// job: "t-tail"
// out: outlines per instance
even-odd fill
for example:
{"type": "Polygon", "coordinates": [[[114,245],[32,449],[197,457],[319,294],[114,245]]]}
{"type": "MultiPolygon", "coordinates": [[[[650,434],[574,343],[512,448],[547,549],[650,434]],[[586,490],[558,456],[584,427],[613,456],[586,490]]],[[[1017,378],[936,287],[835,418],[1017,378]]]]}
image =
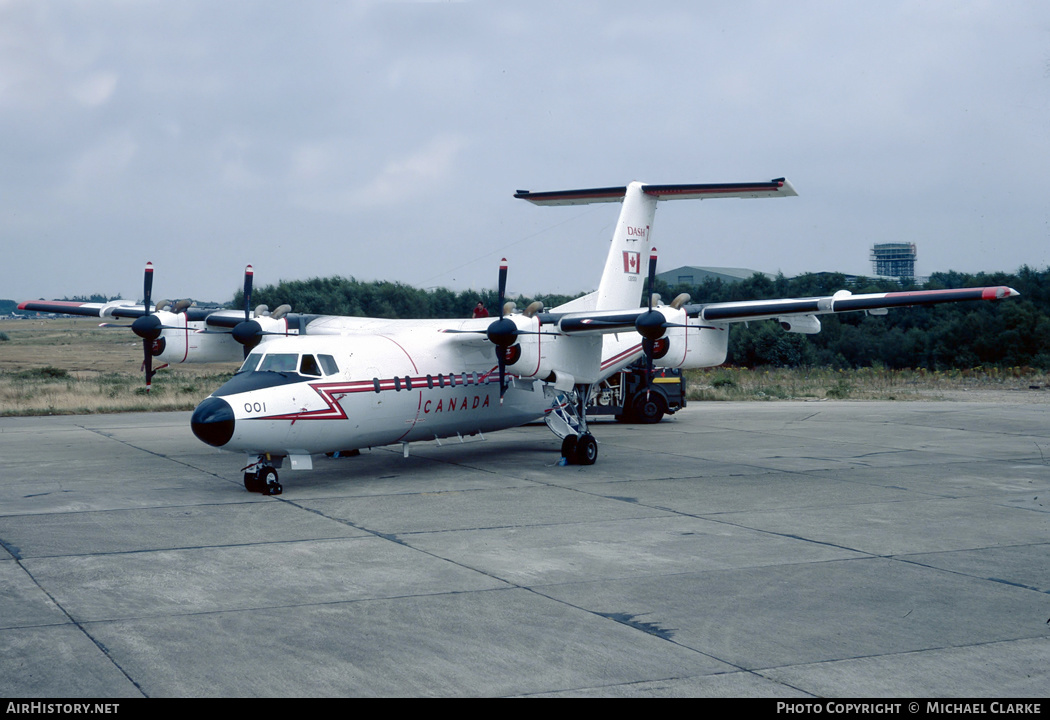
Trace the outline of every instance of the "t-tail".
{"type": "Polygon", "coordinates": [[[602,277],[597,291],[559,307],[557,311],[611,310],[636,308],[640,306],[646,278],[644,267],[652,246],[652,231],[657,202],[661,200],[684,199],[787,197],[798,195],[787,179],[779,178],[768,182],[752,183],[662,185],[651,185],[635,181],[626,186],[549,192],[518,191],[514,196],[539,205],[575,205],[604,202],[622,202],[622,209],[613,236],[602,277]]]}

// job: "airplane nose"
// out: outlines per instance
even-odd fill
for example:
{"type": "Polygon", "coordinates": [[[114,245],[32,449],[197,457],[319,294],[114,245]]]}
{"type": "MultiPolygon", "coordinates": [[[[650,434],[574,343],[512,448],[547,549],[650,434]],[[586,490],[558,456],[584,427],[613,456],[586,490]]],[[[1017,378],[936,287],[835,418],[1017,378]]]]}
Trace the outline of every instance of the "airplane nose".
{"type": "Polygon", "coordinates": [[[191,426],[193,433],[202,441],[217,448],[226,444],[233,436],[235,424],[235,415],[230,405],[223,399],[216,397],[208,397],[197,406],[191,418],[191,426]]]}

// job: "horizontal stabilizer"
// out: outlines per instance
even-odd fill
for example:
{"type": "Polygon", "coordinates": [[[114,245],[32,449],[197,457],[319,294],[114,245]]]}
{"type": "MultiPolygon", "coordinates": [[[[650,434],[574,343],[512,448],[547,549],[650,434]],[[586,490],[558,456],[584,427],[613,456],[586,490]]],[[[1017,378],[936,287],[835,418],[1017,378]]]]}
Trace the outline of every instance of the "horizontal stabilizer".
{"type": "MultiPolygon", "coordinates": [[[[641,185],[642,192],[661,200],[684,199],[739,198],[788,197],[798,195],[791,183],[784,178],[779,178],[767,182],[745,183],[641,185]]],[[[627,186],[544,192],[532,192],[520,189],[513,197],[527,200],[537,205],[576,205],[607,202],[619,202],[625,197],[627,186]]]]}

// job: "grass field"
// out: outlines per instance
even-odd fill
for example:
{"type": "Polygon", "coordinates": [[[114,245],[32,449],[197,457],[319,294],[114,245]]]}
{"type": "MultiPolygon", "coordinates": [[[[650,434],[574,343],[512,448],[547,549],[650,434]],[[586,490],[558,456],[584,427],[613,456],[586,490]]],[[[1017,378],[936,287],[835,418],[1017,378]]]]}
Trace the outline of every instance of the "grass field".
{"type": "Polygon", "coordinates": [[[1050,402],[1050,375],[1028,368],[950,370],[946,371],[892,370],[881,368],[865,368],[853,370],[836,370],[827,368],[750,370],[745,368],[720,367],[688,372],[688,399],[702,401],[759,400],[941,400],[999,402],[1050,402]]]}
{"type": "MultiPolygon", "coordinates": [[[[141,341],[126,329],[101,329],[96,319],[0,320],[0,416],[182,410],[190,410],[234,373],[238,363],[177,365],[156,373],[150,394],[144,393],[141,341]]],[[[1050,375],[1026,368],[957,370],[938,372],[869,368],[845,372],[828,369],[762,370],[722,367],[687,372],[688,398],[693,401],[848,400],[965,400],[999,402],[1050,402],[1050,375]]]]}
{"type": "Polygon", "coordinates": [[[0,345],[0,416],[182,410],[192,409],[235,371],[238,363],[178,365],[161,370],[154,375],[151,392],[146,395],[142,359],[142,341],[127,329],[98,327],[98,319],[0,320],[0,345]]]}

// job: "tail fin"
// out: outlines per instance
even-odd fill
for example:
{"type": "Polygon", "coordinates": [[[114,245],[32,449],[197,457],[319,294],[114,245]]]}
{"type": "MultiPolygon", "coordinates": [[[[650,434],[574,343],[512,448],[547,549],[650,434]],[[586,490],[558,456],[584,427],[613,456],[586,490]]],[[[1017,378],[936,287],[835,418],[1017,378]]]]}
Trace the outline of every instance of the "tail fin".
{"type": "Polygon", "coordinates": [[[639,308],[645,281],[643,265],[650,253],[652,227],[658,200],[682,199],[787,197],[798,195],[787,179],[781,178],[768,182],[758,183],[655,185],[633,182],[627,186],[537,193],[518,191],[514,196],[539,205],[570,205],[622,201],[622,208],[597,292],[561,307],[557,310],[604,310],[639,308]]]}

